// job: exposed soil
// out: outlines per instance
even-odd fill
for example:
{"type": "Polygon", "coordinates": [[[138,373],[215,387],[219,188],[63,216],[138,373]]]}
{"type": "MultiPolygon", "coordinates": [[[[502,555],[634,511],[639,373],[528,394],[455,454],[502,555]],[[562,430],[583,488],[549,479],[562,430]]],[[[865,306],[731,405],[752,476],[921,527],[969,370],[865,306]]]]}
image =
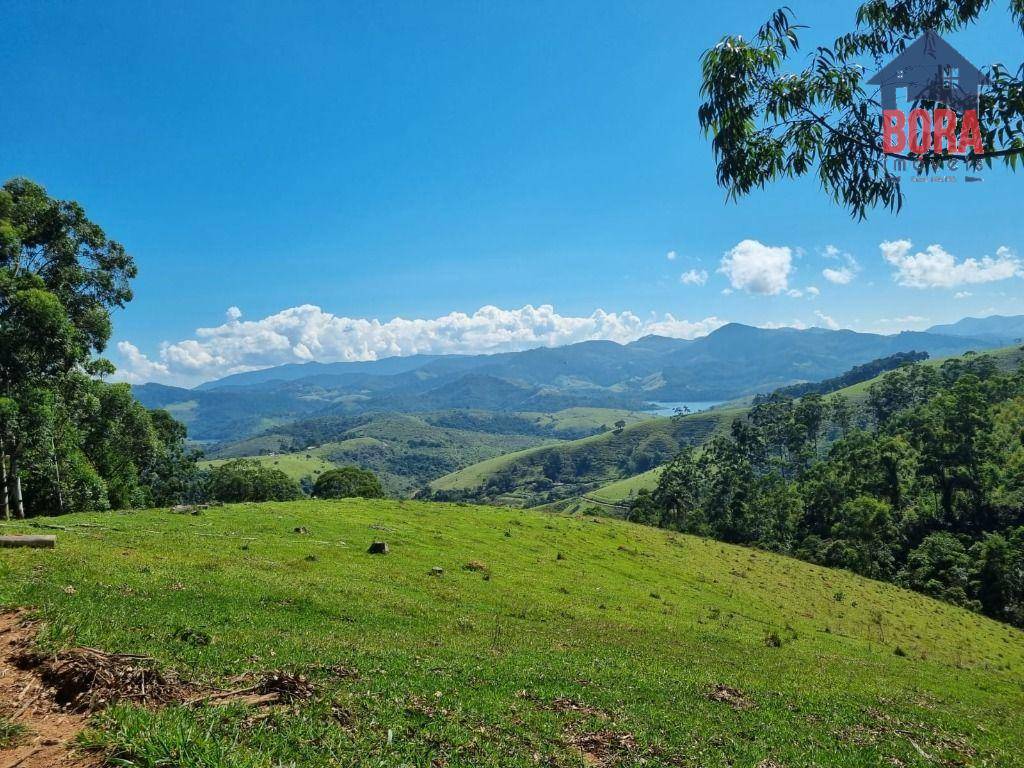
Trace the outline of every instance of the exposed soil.
{"type": "Polygon", "coordinates": [[[706,694],[708,699],[718,702],[727,704],[736,710],[744,710],[752,707],[754,703],[739,690],[733,687],[719,683],[713,686],[706,694]]]}
{"type": "Polygon", "coordinates": [[[36,629],[20,612],[0,613],[0,714],[25,728],[26,732],[13,748],[0,749],[0,768],[95,768],[101,764],[97,757],[75,750],[74,738],[85,725],[87,714],[67,711],[56,702],[53,689],[46,685],[35,670],[24,668],[25,657],[29,655],[36,629]]]}
{"type": "Polygon", "coordinates": [[[603,710],[583,703],[577,700],[567,697],[557,697],[551,701],[550,708],[554,711],[560,713],[571,713],[596,717],[602,719],[609,719],[609,714],[603,710]]]}
{"type": "Polygon", "coordinates": [[[304,676],[283,671],[264,673],[242,688],[226,691],[202,689],[184,683],[172,675],[162,671],[153,659],[142,656],[108,653],[94,648],[78,647],[46,656],[33,647],[38,627],[21,611],[0,612],[0,715],[24,728],[25,732],[12,747],[0,750],[0,768],[97,768],[103,763],[96,755],[75,750],[75,737],[85,727],[90,714],[118,702],[128,702],[148,706],[160,706],[174,702],[193,704],[240,702],[255,706],[284,703],[311,698],[316,693],[313,684],[304,676]]]}
{"type": "Polygon", "coordinates": [[[615,765],[628,755],[637,753],[638,748],[635,737],[630,733],[620,733],[608,730],[572,734],[569,739],[569,745],[575,749],[579,750],[586,765],[598,768],[607,768],[615,765]]]}

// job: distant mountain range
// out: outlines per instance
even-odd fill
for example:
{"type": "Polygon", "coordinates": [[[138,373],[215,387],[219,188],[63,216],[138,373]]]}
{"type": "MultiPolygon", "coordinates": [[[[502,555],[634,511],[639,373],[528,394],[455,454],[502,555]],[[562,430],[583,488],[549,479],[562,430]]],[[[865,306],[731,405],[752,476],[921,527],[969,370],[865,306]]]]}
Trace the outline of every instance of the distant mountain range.
{"type": "Polygon", "coordinates": [[[1015,343],[1021,343],[1024,338],[1024,316],[1006,316],[994,315],[989,317],[979,318],[969,317],[952,324],[931,326],[927,332],[943,335],[963,336],[989,340],[997,343],[1001,346],[1008,346],[1015,343]]]}
{"type": "Polygon", "coordinates": [[[732,323],[694,341],[648,336],[624,345],[609,341],[591,341],[566,346],[488,355],[415,356],[364,362],[289,365],[233,375],[190,390],[151,383],[133,388],[145,406],[167,408],[188,426],[192,439],[212,441],[238,439],[299,418],[320,415],[390,412],[416,413],[457,409],[515,412],[550,412],[577,406],[642,409],[653,402],[725,400],[771,390],[781,386],[835,376],[858,364],[899,352],[922,351],[936,357],[1012,344],[1020,338],[1024,317],[968,319],[924,331],[885,335],[821,329],[765,329],[732,323]]]}

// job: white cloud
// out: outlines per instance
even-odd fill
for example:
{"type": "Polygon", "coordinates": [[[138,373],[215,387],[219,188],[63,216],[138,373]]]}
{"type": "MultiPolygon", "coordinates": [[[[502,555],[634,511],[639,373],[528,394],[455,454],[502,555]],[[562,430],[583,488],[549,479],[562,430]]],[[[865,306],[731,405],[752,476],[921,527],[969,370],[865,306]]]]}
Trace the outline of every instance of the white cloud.
{"type": "Polygon", "coordinates": [[[675,261],[677,258],[677,252],[673,250],[669,250],[666,255],[667,260],[671,261],[675,261]]]}
{"type": "Polygon", "coordinates": [[[820,295],[820,290],[815,286],[808,286],[805,290],[808,295],[812,297],[816,297],[820,295]]]}
{"type": "Polygon", "coordinates": [[[228,311],[228,322],[216,327],[196,329],[195,337],[161,345],[158,360],[151,360],[128,341],[120,342],[121,378],[133,382],[152,381],[192,384],[229,374],[290,363],[317,361],[325,362],[371,360],[416,354],[491,353],[567,344],[602,338],[625,343],[650,333],[681,338],[703,336],[726,323],[715,316],[696,321],[680,320],[670,314],[645,320],[628,311],[617,313],[599,309],[588,316],[562,316],[550,305],[507,310],[488,305],[471,314],[456,312],[437,318],[381,320],[338,316],[310,304],[287,309],[259,320],[240,320],[241,312],[228,311]]]}
{"type": "Polygon", "coordinates": [[[748,239],[740,242],[723,256],[719,271],[727,276],[732,288],[750,293],[766,295],[776,295],[788,290],[788,280],[792,270],[792,250],[788,247],[774,247],[765,245],[755,240],[748,239]]]}
{"type": "Polygon", "coordinates": [[[225,314],[229,321],[236,321],[242,317],[242,311],[236,306],[232,306],[227,309],[225,314]]]}
{"type": "Polygon", "coordinates": [[[829,282],[840,285],[847,285],[855,278],[855,271],[849,267],[841,267],[836,269],[831,268],[827,268],[822,271],[822,276],[829,282]]]}
{"type": "Polygon", "coordinates": [[[876,325],[886,326],[885,330],[899,331],[900,330],[906,330],[908,326],[918,326],[929,321],[927,317],[916,315],[906,315],[890,318],[881,318],[875,321],[876,325]]]}
{"type": "Polygon", "coordinates": [[[697,285],[704,286],[708,279],[708,274],[706,270],[700,270],[692,269],[680,275],[680,282],[684,284],[697,285]]]}
{"type": "Polygon", "coordinates": [[[968,291],[958,291],[954,296],[954,298],[960,300],[968,298],[974,295],[968,291]]]}
{"type": "Polygon", "coordinates": [[[124,380],[133,383],[141,383],[158,379],[165,379],[171,374],[166,364],[150,361],[133,343],[122,341],[117,343],[117,348],[124,363],[118,372],[124,380]]]}
{"type": "Polygon", "coordinates": [[[880,247],[884,259],[897,269],[893,274],[894,281],[903,286],[922,289],[927,288],[955,288],[963,285],[987,283],[1024,276],[1024,263],[1008,248],[1002,245],[997,249],[995,257],[985,256],[980,259],[968,258],[959,262],[939,244],[931,244],[923,251],[912,253],[912,241],[903,240],[881,242],[880,247]]]}
{"type": "Polygon", "coordinates": [[[798,289],[790,289],[786,292],[788,296],[794,298],[799,298],[803,296],[803,292],[798,289]]]}
{"type": "Polygon", "coordinates": [[[799,330],[805,330],[809,328],[808,324],[798,319],[794,319],[790,321],[770,321],[758,325],[758,327],[768,329],[793,328],[799,330]]]}
{"type": "Polygon", "coordinates": [[[825,258],[844,262],[844,265],[834,268],[827,268],[822,271],[823,277],[831,283],[839,285],[846,285],[852,282],[860,270],[860,266],[857,261],[850,253],[843,251],[834,245],[828,244],[820,251],[825,258]]]}
{"type": "Polygon", "coordinates": [[[820,311],[815,311],[815,315],[821,322],[822,326],[831,330],[838,330],[841,326],[830,316],[820,311]]]}
{"type": "Polygon", "coordinates": [[[727,323],[725,321],[713,316],[699,321],[689,321],[676,319],[671,313],[665,313],[663,320],[653,319],[645,324],[642,335],[652,334],[674,338],[691,339],[706,335],[727,323]]]}

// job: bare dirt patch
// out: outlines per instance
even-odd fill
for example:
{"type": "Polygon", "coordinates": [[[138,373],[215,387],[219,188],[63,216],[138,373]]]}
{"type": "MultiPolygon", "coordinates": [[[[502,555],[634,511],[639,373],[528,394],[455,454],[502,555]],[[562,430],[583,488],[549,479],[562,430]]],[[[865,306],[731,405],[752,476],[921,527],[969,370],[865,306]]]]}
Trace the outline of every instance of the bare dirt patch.
{"type": "Polygon", "coordinates": [[[155,660],[144,656],[108,653],[94,648],[78,647],[48,655],[35,650],[34,641],[39,627],[22,611],[0,612],[0,715],[25,729],[25,735],[11,747],[0,749],[0,768],[96,768],[102,764],[98,756],[75,750],[75,737],[86,725],[90,714],[118,702],[157,707],[176,702],[192,704],[239,702],[255,706],[292,702],[312,698],[317,690],[305,676],[284,671],[275,671],[248,677],[245,687],[227,691],[204,689],[185,683],[172,674],[161,670],[155,660]]]}
{"type": "Polygon", "coordinates": [[[596,717],[602,719],[609,719],[609,714],[603,710],[586,704],[574,699],[567,697],[557,697],[550,702],[550,709],[559,713],[570,713],[596,717]]]}
{"type": "Polygon", "coordinates": [[[721,683],[713,685],[706,695],[709,700],[727,704],[735,710],[745,710],[753,707],[753,702],[742,692],[735,688],[721,683]]]}
{"type": "Polygon", "coordinates": [[[571,734],[569,738],[570,746],[581,753],[584,761],[588,765],[602,768],[615,765],[628,755],[637,752],[638,746],[634,735],[627,732],[621,733],[609,730],[571,734]]]}
{"type": "Polygon", "coordinates": [[[25,736],[13,747],[0,750],[0,768],[94,768],[100,764],[97,757],[75,750],[74,738],[85,725],[86,715],[82,713],[68,712],[55,701],[52,691],[33,670],[20,668],[13,660],[28,653],[37,629],[19,612],[0,612],[0,714],[25,728],[25,736]]]}

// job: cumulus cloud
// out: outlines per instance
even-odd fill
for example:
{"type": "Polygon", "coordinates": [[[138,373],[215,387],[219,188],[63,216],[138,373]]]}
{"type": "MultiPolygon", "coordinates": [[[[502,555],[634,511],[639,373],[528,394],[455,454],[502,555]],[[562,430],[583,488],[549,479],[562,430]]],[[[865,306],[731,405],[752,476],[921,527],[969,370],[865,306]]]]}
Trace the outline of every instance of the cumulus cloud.
{"type": "Polygon", "coordinates": [[[841,326],[832,317],[820,311],[815,311],[815,315],[821,322],[822,326],[831,330],[838,330],[841,326]]]}
{"type": "Polygon", "coordinates": [[[846,285],[852,282],[860,270],[860,266],[856,259],[850,254],[829,243],[822,251],[824,258],[843,262],[842,266],[825,268],[822,272],[822,276],[831,283],[839,285],[846,285]]]}
{"type": "Polygon", "coordinates": [[[775,247],[765,245],[756,240],[747,239],[740,242],[726,253],[722,258],[719,272],[727,276],[733,289],[742,290],[753,294],[776,295],[788,290],[788,280],[793,269],[792,262],[792,249],[784,246],[775,247]]]}
{"type": "Polygon", "coordinates": [[[808,296],[812,297],[816,297],[820,295],[820,290],[815,286],[809,286],[805,289],[808,296]]]}
{"type": "Polygon", "coordinates": [[[234,373],[291,363],[361,361],[417,354],[490,353],[522,350],[542,346],[558,346],[587,340],[604,339],[625,343],[651,333],[680,338],[692,338],[707,334],[726,323],[715,316],[696,321],[680,320],[670,314],[644,319],[628,311],[616,313],[599,309],[588,316],[560,316],[551,305],[531,306],[508,310],[486,305],[472,314],[453,312],[439,318],[381,320],[338,316],[311,305],[301,305],[258,320],[241,320],[241,311],[228,310],[226,323],[215,327],[196,329],[195,338],[161,344],[158,360],[149,358],[128,341],[120,342],[121,377],[132,382],[155,381],[188,385],[234,373]]]}
{"type": "Polygon", "coordinates": [[[879,322],[887,323],[902,324],[914,324],[927,322],[928,318],[917,315],[905,315],[903,316],[898,316],[891,319],[883,319],[879,322]]]}
{"type": "Polygon", "coordinates": [[[798,319],[794,319],[790,321],[768,321],[757,326],[764,329],[772,329],[791,328],[799,330],[805,330],[809,328],[809,325],[803,321],[798,319]]]}
{"type": "Polygon", "coordinates": [[[999,246],[994,257],[986,255],[980,259],[970,258],[959,261],[939,244],[929,245],[924,251],[912,252],[913,245],[910,240],[883,241],[879,246],[885,260],[896,269],[892,278],[902,286],[922,289],[929,288],[953,288],[965,285],[986,283],[1024,276],[1024,265],[1014,252],[1005,246],[999,246]]]}
{"type": "Polygon", "coordinates": [[[673,250],[669,250],[666,255],[666,260],[673,261],[677,259],[677,252],[673,250]]]}
{"type": "Polygon", "coordinates": [[[680,282],[684,284],[704,286],[708,279],[708,274],[706,270],[691,269],[683,273],[680,277],[680,282]]]}
{"type": "Polygon", "coordinates": [[[170,372],[166,364],[151,361],[133,344],[127,341],[121,341],[116,345],[124,364],[118,371],[123,379],[132,383],[140,383],[169,378],[170,372]]]}
{"type": "Polygon", "coordinates": [[[827,268],[822,271],[822,276],[828,281],[834,284],[843,285],[849,284],[855,278],[855,273],[850,267],[840,267],[838,268],[827,268]]]}
{"type": "Polygon", "coordinates": [[[966,291],[958,291],[954,296],[954,298],[960,300],[968,298],[974,295],[970,292],[966,291]]]}
{"type": "Polygon", "coordinates": [[[881,318],[875,321],[878,326],[884,326],[883,331],[898,331],[905,330],[910,326],[919,326],[928,322],[928,318],[921,316],[912,314],[888,318],[881,318]]]}

